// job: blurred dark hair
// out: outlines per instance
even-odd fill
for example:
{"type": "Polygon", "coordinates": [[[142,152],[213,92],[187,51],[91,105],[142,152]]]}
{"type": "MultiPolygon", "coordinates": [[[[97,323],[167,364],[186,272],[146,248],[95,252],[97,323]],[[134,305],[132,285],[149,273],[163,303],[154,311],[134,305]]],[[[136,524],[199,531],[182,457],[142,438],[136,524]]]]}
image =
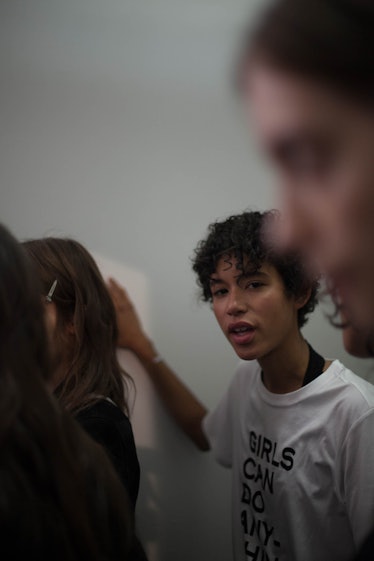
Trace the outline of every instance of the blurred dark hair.
{"type": "Polygon", "coordinates": [[[265,10],[257,25],[245,34],[238,65],[236,77],[239,88],[243,87],[251,62],[263,62],[279,69],[331,86],[342,95],[346,95],[372,107],[374,102],[374,2],[370,0],[274,0],[265,10]]]}
{"type": "Polygon", "coordinates": [[[120,367],[116,354],[118,333],[114,307],[103,279],[93,258],[81,244],[74,240],[48,237],[24,242],[23,245],[31,260],[41,283],[41,292],[45,297],[56,279],[57,283],[52,299],[57,308],[57,325],[56,334],[60,346],[69,351],[67,370],[56,391],[59,401],[66,409],[75,414],[84,408],[98,400],[106,396],[128,414],[127,394],[129,377],[120,367]],[[74,337],[67,336],[66,326],[70,323],[74,323],[74,337]]]}
{"type": "Polygon", "coordinates": [[[231,216],[224,221],[212,223],[208,228],[208,236],[198,243],[193,260],[193,269],[197,276],[197,280],[201,290],[201,296],[204,301],[212,301],[210,281],[211,276],[216,270],[218,262],[225,255],[232,255],[237,261],[237,269],[243,272],[243,277],[258,270],[263,263],[268,263],[275,267],[283,281],[286,294],[297,298],[304,295],[311,289],[310,297],[304,306],[298,310],[298,324],[301,328],[307,321],[307,315],[313,311],[317,303],[318,280],[310,278],[305,269],[299,255],[293,252],[284,254],[271,247],[271,244],[266,241],[265,230],[270,221],[279,215],[275,210],[265,212],[245,212],[241,214],[231,216]]]}
{"type": "Polygon", "coordinates": [[[47,345],[40,289],[24,251],[10,233],[0,224],[0,477],[0,529],[1,545],[4,558],[73,561],[88,559],[96,561],[126,559],[132,534],[132,523],[126,494],[104,452],[87,437],[70,415],[62,410],[45,386],[52,374],[47,345]]]}

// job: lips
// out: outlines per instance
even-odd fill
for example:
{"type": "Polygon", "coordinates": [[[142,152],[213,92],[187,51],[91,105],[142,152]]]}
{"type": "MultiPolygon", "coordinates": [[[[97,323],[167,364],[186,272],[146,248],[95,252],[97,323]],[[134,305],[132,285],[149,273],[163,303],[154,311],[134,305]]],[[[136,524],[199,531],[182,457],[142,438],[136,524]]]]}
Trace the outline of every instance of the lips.
{"type": "Polygon", "coordinates": [[[250,324],[246,322],[239,322],[228,325],[228,331],[229,339],[233,342],[238,345],[244,345],[248,344],[253,340],[255,333],[255,328],[250,324]]]}

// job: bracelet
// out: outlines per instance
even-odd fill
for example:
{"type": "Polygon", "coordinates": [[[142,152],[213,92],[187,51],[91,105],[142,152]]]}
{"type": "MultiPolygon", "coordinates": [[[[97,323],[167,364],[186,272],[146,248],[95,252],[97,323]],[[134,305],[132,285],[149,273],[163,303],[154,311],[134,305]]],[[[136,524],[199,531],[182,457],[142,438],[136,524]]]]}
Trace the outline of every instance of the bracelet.
{"type": "Polygon", "coordinates": [[[157,364],[161,363],[164,360],[162,356],[158,354],[152,358],[152,363],[157,364]]]}

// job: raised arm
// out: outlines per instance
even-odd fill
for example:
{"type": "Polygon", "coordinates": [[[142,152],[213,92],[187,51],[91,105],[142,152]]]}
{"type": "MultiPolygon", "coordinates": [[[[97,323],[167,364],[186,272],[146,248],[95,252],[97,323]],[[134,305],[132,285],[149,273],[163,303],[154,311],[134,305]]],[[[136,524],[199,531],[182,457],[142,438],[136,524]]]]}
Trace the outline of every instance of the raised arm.
{"type": "Polygon", "coordinates": [[[195,444],[199,449],[205,451],[210,449],[209,444],[202,428],[202,421],[207,413],[207,409],[201,403],[159,355],[153,343],[144,331],[134,306],[124,288],[111,278],[107,284],[115,307],[119,332],[118,345],[123,348],[131,350],[138,358],[146,370],[166,408],[170,414],[186,434],[195,444]]]}

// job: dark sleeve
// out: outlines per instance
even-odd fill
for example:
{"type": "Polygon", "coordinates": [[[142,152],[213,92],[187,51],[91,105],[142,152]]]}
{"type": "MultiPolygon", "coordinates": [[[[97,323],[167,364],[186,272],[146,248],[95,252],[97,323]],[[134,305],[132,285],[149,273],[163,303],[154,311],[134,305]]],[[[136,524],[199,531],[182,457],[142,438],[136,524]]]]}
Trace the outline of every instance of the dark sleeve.
{"type": "Polygon", "coordinates": [[[374,558],[374,530],[368,537],[361,549],[357,557],[355,557],[354,561],[372,561],[374,558]]]}
{"type": "MultiPolygon", "coordinates": [[[[117,415],[113,418],[110,414],[107,409],[102,410],[103,407],[107,408],[107,404],[100,404],[95,408],[84,410],[77,415],[77,420],[80,424],[91,437],[105,449],[113,464],[126,490],[131,502],[134,513],[139,486],[140,471],[131,424],[127,417],[121,414],[120,420],[117,415]]],[[[131,548],[128,558],[129,561],[148,561],[143,548],[137,536],[134,534],[131,548]]]]}
{"type": "Polygon", "coordinates": [[[101,417],[82,415],[78,415],[77,419],[81,425],[94,440],[103,446],[111,460],[128,494],[134,510],[135,506],[139,487],[139,467],[133,435],[130,422],[122,422],[120,426],[111,420],[108,420],[101,417]]]}

